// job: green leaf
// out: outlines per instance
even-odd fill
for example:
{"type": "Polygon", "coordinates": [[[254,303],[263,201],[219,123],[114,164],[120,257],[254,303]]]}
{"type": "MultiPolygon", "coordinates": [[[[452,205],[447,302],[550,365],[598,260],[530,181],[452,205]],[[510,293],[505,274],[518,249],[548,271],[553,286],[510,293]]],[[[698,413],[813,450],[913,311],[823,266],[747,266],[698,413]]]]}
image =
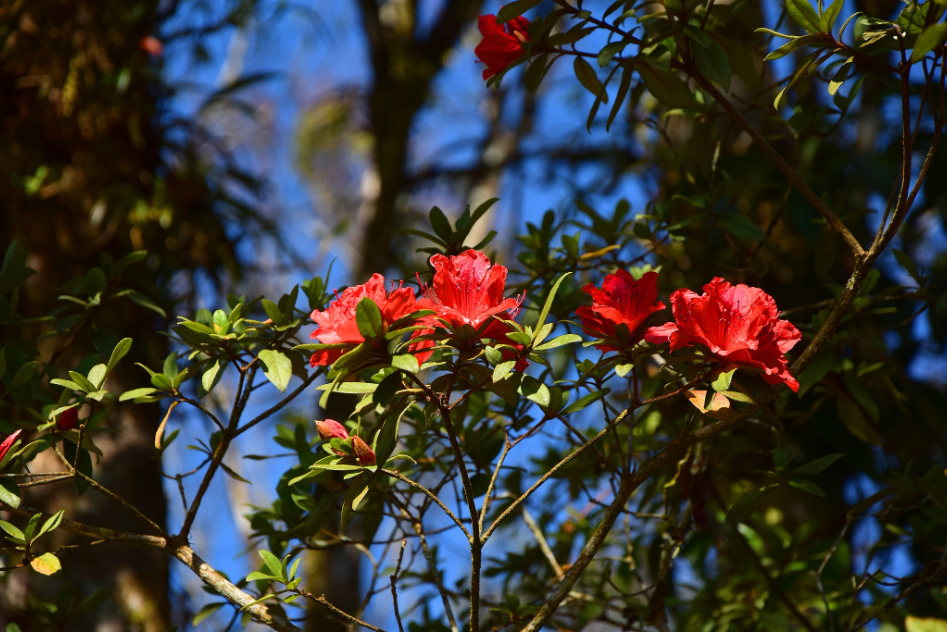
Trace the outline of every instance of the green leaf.
{"type": "Polygon", "coordinates": [[[125,297],[137,304],[153,311],[160,315],[163,318],[167,318],[166,312],[150,298],[136,291],[132,291],[125,295],[125,297]]]}
{"type": "Polygon", "coordinates": [[[844,0],[834,0],[820,17],[819,26],[820,26],[820,30],[826,33],[831,33],[844,4],[844,0]]]}
{"type": "Polygon", "coordinates": [[[556,348],[567,344],[571,344],[583,341],[581,336],[574,334],[564,334],[534,348],[537,351],[542,351],[556,348]]]}
{"type": "Polygon", "coordinates": [[[821,497],[825,497],[824,491],[814,483],[809,480],[793,480],[789,481],[790,485],[796,488],[811,494],[821,497]]]}
{"type": "Polygon", "coordinates": [[[802,47],[823,40],[819,35],[806,35],[792,40],[771,52],[764,57],[764,61],[769,61],[781,58],[789,54],[802,47]]]}
{"type": "Polygon", "coordinates": [[[720,373],[718,377],[713,381],[711,385],[714,391],[720,392],[729,390],[733,376],[737,369],[732,370],[724,373],[720,373]]]}
{"type": "Polygon", "coordinates": [[[263,560],[266,568],[275,576],[284,579],[284,575],[281,561],[277,557],[267,550],[258,550],[258,553],[263,560]]]}
{"type": "Polygon", "coordinates": [[[753,490],[742,495],[731,507],[726,516],[726,521],[731,524],[736,524],[746,522],[753,513],[759,501],[771,491],[772,487],[765,487],[759,489],[753,490]]]}
{"type": "Polygon", "coordinates": [[[359,331],[366,340],[376,338],[384,335],[383,322],[383,317],[379,308],[371,298],[363,297],[359,302],[356,308],[356,321],[359,331]]]}
{"type": "Polygon", "coordinates": [[[543,0],[516,0],[501,7],[497,14],[496,20],[498,24],[504,24],[510,20],[521,15],[539,4],[543,0]]]}
{"type": "Polygon", "coordinates": [[[829,94],[834,96],[849,76],[854,67],[853,62],[855,57],[850,57],[843,62],[836,72],[832,80],[829,81],[828,90],[829,94]]]}
{"type": "Polygon", "coordinates": [[[0,347],[0,379],[2,379],[6,371],[6,366],[5,349],[0,347]]]}
{"type": "Polygon", "coordinates": [[[809,56],[805,62],[796,72],[788,83],[780,92],[774,101],[774,109],[778,110],[783,97],[790,88],[794,85],[796,81],[807,73],[809,69],[819,56],[820,52],[817,50],[809,56]]]}
{"type": "Polygon", "coordinates": [[[839,459],[846,455],[842,453],[833,454],[821,457],[792,470],[788,476],[812,475],[817,474],[828,468],[832,464],[839,459]]]}
{"type": "MultiPolygon", "coordinates": [[[[221,608],[227,604],[227,602],[215,602],[204,605],[194,616],[192,620],[192,625],[196,627],[202,622],[217,612],[221,608]]],[[[248,576],[248,581],[250,581],[248,576]]]]}
{"type": "Polygon", "coordinates": [[[609,131],[610,127],[614,121],[629,91],[634,73],[633,72],[634,65],[629,63],[624,65],[622,72],[622,76],[617,94],[613,105],[606,122],[606,131],[609,131]]]}
{"type": "Polygon", "coordinates": [[[117,364],[130,350],[133,342],[131,338],[125,338],[120,340],[113,349],[105,369],[105,376],[108,377],[114,369],[117,364]]]}
{"type": "Polygon", "coordinates": [[[529,376],[524,376],[519,389],[520,393],[532,401],[544,407],[549,407],[551,400],[550,392],[547,386],[538,380],[529,376]]]}
{"type": "Polygon", "coordinates": [[[400,420],[408,408],[403,399],[401,404],[392,406],[385,418],[381,428],[376,436],[374,450],[376,457],[376,464],[385,465],[397,444],[400,430],[400,420]]]}
{"type": "Polygon", "coordinates": [[[274,384],[281,392],[285,392],[292,375],[292,363],[290,359],[280,351],[266,349],[259,352],[258,357],[261,362],[264,366],[264,374],[270,382],[274,384]]]}
{"type": "Polygon", "coordinates": [[[661,103],[670,108],[677,108],[688,109],[694,106],[693,92],[687,85],[674,71],[659,70],[650,65],[638,65],[639,73],[649,92],[661,103]]]}
{"type": "Polygon", "coordinates": [[[47,552],[31,560],[30,565],[35,571],[43,575],[50,576],[60,572],[62,568],[60,561],[54,554],[47,552]]]}
{"type": "Polygon", "coordinates": [[[372,393],[378,388],[378,384],[361,382],[342,382],[335,385],[334,390],[331,384],[325,384],[317,387],[317,390],[327,390],[331,389],[338,393],[349,394],[363,394],[372,393]]]}
{"type": "Polygon", "coordinates": [[[696,65],[700,73],[708,79],[721,86],[725,91],[729,91],[731,83],[732,72],[729,60],[726,52],[722,46],[711,39],[710,43],[704,50],[695,52],[695,57],[696,65]]]}
{"type": "Polygon", "coordinates": [[[139,397],[146,397],[157,391],[158,389],[147,387],[127,391],[119,397],[119,401],[122,402],[135,399],[139,397]]]}
{"type": "Polygon", "coordinates": [[[900,249],[892,249],[892,252],[899,263],[920,286],[921,284],[920,275],[916,264],[912,258],[900,249]]]}
{"type": "Polygon", "coordinates": [[[820,20],[818,15],[812,5],[806,0],[786,0],[786,9],[790,16],[797,24],[810,33],[816,33],[820,32],[820,20]]]}
{"type": "Polygon", "coordinates": [[[33,540],[37,539],[46,533],[57,528],[61,523],[64,512],[64,510],[60,510],[48,519],[33,540]]]}
{"type": "Polygon", "coordinates": [[[203,373],[201,383],[204,390],[209,393],[217,383],[222,375],[221,369],[225,366],[224,361],[217,359],[209,366],[207,370],[203,373]]]}
{"type": "Polygon", "coordinates": [[[276,304],[269,300],[263,298],[262,305],[269,319],[271,319],[274,325],[279,326],[284,324],[284,320],[283,313],[276,304]]]}
{"type": "Polygon", "coordinates": [[[628,42],[623,39],[623,40],[612,42],[603,47],[600,51],[597,58],[598,65],[602,68],[608,65],[611,61],[621,50],[627,46],[628,42]]]}
{"type": "MultiPolygon", "coordinates": [[[[37,373],[40,366],[38,362],[34,361],[30,361],[22,365],[15,374],[13,379],[8,388],[12,391],[18,388],[32,379],[37,373]]],[[[86,380],[83,376],[82,380],[86,380]]]]}
{"type": "Polygon", "coordinates": [[[760,241],[766,238],[766,234],[764,230],[745,215],[739,214],[719,216],[719,223],[729,232],[736,237],[748,241],[760,241]]]}
{"type": "Polygon", "coordinates": [[[598,77],[593,67],[582,57],[577,56],[574,61],[574,71],[576,76],[579,81],[587,90],[604,103],[608,103],[608,97],[607,92],[598,77]]]}
{"type": "Polygon", "coordinates": [[[448,243],[453,232],[450,222],[441,209],[434,205],[429,213],[429,220],[433,229],[438,237],[442,239],[448,243]]]}
{"type": "Polygon", "coordinates": [[[492,381],[495,383],[505,379],[513,369],[516,363],[516,360],[509,360],[498,364],[494,369],[492,381]]]}
{"type": "Polygon", "coordinates": [[[105,380],[107,373],[106,365],[100,363],[92,367],[87,376],[88,380],[94,385],[95,389],[100,389],[105,380]]]}
{"type": "Polygon", "coordinates": [[[420,369],[419,363],[416,356],[409,354],[401,354],[392,356],[391,365],[392,366],[402,371],[414,374],[418,373],[420,369]]]}
{"type": "Polygon", "coordinates": [[[536,322],[534,329],[538,331],[545,323],[557,292],[561,284],[572,272],[564,274],[557,279],[549,293],[542,309],[536,322]]]}
{"type": "Polygon", "coordinates": [[[527,90],[530,94],[535,94],[542,81],[552,64],[548,62],[549,53],[545,53],[530,61],[525,73],[525,83],[527,90]]]}
{"type": "Polygon", "coordinates": [[[600,391],[595,391],[584,396],[564,409],[561,414],[568,415],[577,412],[587,407],[593,403],[606,396],[611,390],[607,388],[600,391]]]}
{"type": "Polygon", "coordinates": [[[0,529],[1,529],[14,538],[25,542],[25,536],[23,532],[18,528],[14,525],[6,521],[0,520],[0,529]]]}

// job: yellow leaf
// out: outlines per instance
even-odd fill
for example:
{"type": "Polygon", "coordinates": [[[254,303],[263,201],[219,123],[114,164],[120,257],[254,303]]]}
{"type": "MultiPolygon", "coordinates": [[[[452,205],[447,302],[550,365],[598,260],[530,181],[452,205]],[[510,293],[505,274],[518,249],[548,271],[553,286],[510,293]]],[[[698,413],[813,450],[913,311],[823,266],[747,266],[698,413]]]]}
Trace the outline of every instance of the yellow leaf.
{"type": "Polygon", "coordinates": [[[61,564],[57,557],[51,553],[45,553],[33,559],[32,559],[30,563],[33,569],[37,572],[48,576],[53,575],[61,571],[61,564]]]}
{"type": "Polygon", "coordinates": [[[921,618],[912,616],[908,616],[905,622],[906,632],[947,632],[947,621],[941,619],[929,618],[921,618]]]}

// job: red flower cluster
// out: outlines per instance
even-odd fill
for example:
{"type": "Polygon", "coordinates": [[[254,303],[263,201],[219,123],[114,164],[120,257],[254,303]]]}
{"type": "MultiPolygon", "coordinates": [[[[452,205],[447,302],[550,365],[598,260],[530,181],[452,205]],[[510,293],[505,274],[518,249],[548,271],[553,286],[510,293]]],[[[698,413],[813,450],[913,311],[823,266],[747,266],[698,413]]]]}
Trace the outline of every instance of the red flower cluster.
{"type": "MultiPolygon", "coordinates": [[[[399,319],[417,310],[417,302],[413,291],[408,288],[398,288],[386,293],[384,276],[376,273],[364,284],[348,288],[331,303],[325,311],[316,310],[312,312],[311,319],[317,323],[319,328],[311,334],[310,338],[318,338],[321,344],[349,343],[354,346],[366,341],[359,330],[356,319],[356,307],[363,298],[369,298],[375,302],[382,314],[386,328],[399,319]]],[[[347,350],[346,348],[316,350],[309,361],[312,366],[325,366],[333,363],[347,350]]]]}
{"type": "Polygon", "coordinates": [[[0,460],[1,462],[16,442],[22,430],[17,430],[8,436],[0,445],[0,460]]]}
{"type": "MultiPolygon", "coordinates": [[[[360,465],[366,466],[376,464],[376,458],[373,451],[364,440],[357,436],[351,437],[343,425],[334,420],[328,419],[322,421],[316,421],[316,427],[321,439],[325,441],[329,441],[333,438],[337,438],[343,440],[347,440],[351,439],[352,449],[360,465]]],[[[335,450],[336,454],[345,455],[342,451],[335,450]]]]}
{"type": "Polygon", "coordinates": [[[475,49],[475,54],[487,67],[483,72],[483,79],[486,80],[503,71],[524,52],[524,43],[530,42],[527,33],[529,20],[521,15],[501,25],[497,21],[496,14],[479,16],[478,26],[483,38],[475,49]]]}
{"type": "Polygon", "coordinates": [[[722,278],[716,277],[704,287],[704,294],[700,295],[686,289],[677,290],[670,296],[675,321],[647,331],[646,340],[655,343],[669,342],[671,351],[696,344],[704,346],[721,361],[762,370],[764,379],[771,384],[784,383],[794,391],[798,391],[798,381],[790,374],[785,354],[802,338],[799,330],[789,322],[778,318],[779,311],[773,298],[760,289],[741,284],[733,286],[722,278]]]}
{"type": "Polygon", "coordinates": [[[652,314],[665,309],[665,305],[657,300],[657,272],[646,272],[637,282],[625,269],[619,269],[616,274],[610,274],[606,276],[601,289],[589,284],[581,289],[591,295],[593,302],[591,307],[583,306],[575,310],[587,334],[604,340],[595,346],[603,352],[629,350],[644,338],[648,322],[652,314]]]}
{"type": "MultiPolygon", "coordinates": [[[[435,314],[424,319],[423,323],[432,329],[416,331],[416,336],[433,333],[435,328],[448,328],[455,333],[465,326],[471,327],[480,339],[492,339],[519,349],[523,347],[506,338],[510,330],[495,317],[502,314],[513,319],[523,299],[504,298],[505,284],[508,271],[504,266],[492,263],[484,253],[474,250],[467,250],[459,255],[448,257],[437,253],[429,260],[436,271],[431,285],[422,287],[423,297],[418,300],[418,308],[432,310],[435,314]]],[[[423,341],[415,344],[415,349],[425,349],[434,345],[434,341],[423,341]]],[[[529,365],[525,357],[517,361],[516,370],[521,371],[529,365]]],[[[508,348],[503,355],[507,359],[511,359],[517,354],[508,348]]],[[[418,353],[419,360],[426,359],[431,353],[418,353]]]]}

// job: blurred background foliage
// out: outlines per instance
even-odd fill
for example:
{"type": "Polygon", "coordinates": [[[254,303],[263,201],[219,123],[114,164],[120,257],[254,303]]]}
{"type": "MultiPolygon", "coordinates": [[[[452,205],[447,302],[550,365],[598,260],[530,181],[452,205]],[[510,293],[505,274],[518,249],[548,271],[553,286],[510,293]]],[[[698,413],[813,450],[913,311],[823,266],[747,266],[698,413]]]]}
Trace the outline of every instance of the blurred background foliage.
{"type": "MultiPolygon", "coordinates": [[[[163,2],[12,0],[0,5],[0,251],[14,238],[26,243],[35,274],[21,298],[24,315],[44,315],[56,308],[62,285],[100,262],[142,249],[151,254],[126,282],[140,295],[139,305],[107,309],[61,333],[70,341],[64,364],[76,363],[106,341],[134,337],[136,359],[155,366],[167,355],[167,314],[191,314],[231,291],[253,295],[323,271],[336,259],[331,288],[362,281],[373,271],[402,276],[424,267],[423,242],[399,228],[422,228],[434,203],[456,218],[465,204],[502,198],[477,230],[497,229],[496,259],[526,273],[511,280],[531,290],[555,277],[563,253],[582,269],[580,254],[620,245],[601,258],[602,266],[660,261],[665,294],[681,286],[697,288],[713,274],[765,288],[805,334],[818,328],[854,264],[846,248],[774,166],[726,115],[673,116],[638,82],[607,135],[604,109],[587,132],[586,119],[592,99],[564,65],[554,67],[537,93],[527,92],[521,70],[507,76],[499,89],[485,90],[473,57],[477,14],[497,11],[499,5],[472,0],[429,2],[367,0],[309,5],[265,0],[170,0],[163,2]],[[673,229],[656,234],[658,219],[673,229]]],[[[782,573],[798,559],[820,559],[842,534],[830,570],[838,581],[878,569],[899,577],[919,574],[946,551],[943,491],[915,489],[916,501],[936,497],[927,523],[909,512],[911,488],[880,514],[852,521],[849,509],[880,491],[947,464],[944,412],[947,408],[947,318],[910,300],[858,301],[837,340],[800,377],[803,389],[786,405],[784,447],[808,456],[844,453],[845,458],[809,478],[825,495],[775,491],[760,502],[764,521],[753,529],[700,526],[689,538],[671,528],[641,543],[655,568],[674,563],[648,605],[652,624],[661,627],[668,611],[680,629],[699,629],[701,617],[723,616],[738,630],[750,610],[762,629],[780,629],[751,607],[769,581],[791,595],[796,585],[782,573]],[[667,541],[684,546],[674,562],[661,556],[667,541]]],[[[829,201],[863,244],[872,237],[900,165],[898,86],[867,73],[833,100],[817,72],[798,79],[779,112],[772,98],[804,58],[801,54],[762,64],[769,37],[753,32],[758,25],[789,27],[779,2],[749,0],[720,4],[731,14],[727,39],[744,50],[746,66],[733,80],[731,97],[812,187],[829,201]]],[[[173,577],[165,559],[126,548],[67,566],[65,578],[22,583],[11,573],[0,592],[0,619],[28,626],[35,600],[55,600],[68,584],[86,596],[99,587],[113,592],[83,624],[100,630],[187,628],[206,598],[193,584],[173,577]]],[[[870,293],[894,298],[923,280],[935,298],[947,290],[947,157],[941,149],[909,219],[892,244],[905,258],[889,252],[879,260],[870,293]]],[[[764,484],[773,464],[771,430],[752,428],[688,462],[686,479],[666,493],[705,512],[726,511],[745,489],[764,484]]],[[[108,484],[158,522],[172,520],[151,443],[162,413],[157,407],[120,408],[110,460],[97,470],[108,484]]],[[[359,557],[332,550],[313,552],[304,565],[310,592],[324,592],[341,607],[358,601],[359,557]]],[[[222,543],[215,562],[237,574],[257,562],[241,559],[253,530],[241,519],[249,500],[227,486],[233,524],[200,523],[222,543]]],[[[905,609],[915,614],[947,616],[947,595],[927,588],[908,594],[905,609]]],[[[106,509],[62,492],[35,500],[45,508],[77,503],[75,510],[108,526],[106,509]]],[[[536,521],[554,527],[563,552],[581,519],[543,513],[536,521]]],[[[889,18],[901,5],[881,1],[845,3],[843,12],[889,18]]],[[[318,410],[314,399],[283,422],[306,426],[318,410]]],[[[524,601],[547,588],[540,582],[514,585],[524,601]]],[[[881,604],[893,591],[875,584],[870,599],[881,604]]],[[[124,389],[144,384],[144,374],[129,373],[124,389]]],[[[502,561],[521,571],[540,558],[531,559],[502,561]]],[[[224,627],[230,617],[213,616],[202,625],[224,627]]],[[[310,629],[329,629],[316,611],[310,629]]],[[[932,129],[920,128],[919,145],[929,142],[932,129]]],[[[272,502],[265,489],[253,504],[272,502]]]]}

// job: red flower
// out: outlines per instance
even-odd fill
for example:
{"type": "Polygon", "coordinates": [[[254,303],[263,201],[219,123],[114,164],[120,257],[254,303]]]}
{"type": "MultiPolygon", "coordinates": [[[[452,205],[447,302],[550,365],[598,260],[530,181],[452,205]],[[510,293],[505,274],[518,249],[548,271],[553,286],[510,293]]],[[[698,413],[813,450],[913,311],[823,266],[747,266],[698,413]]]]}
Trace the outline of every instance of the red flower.
{"type": "Polygon", "coordinates": [[[57,428],[61,431],[67,431],[75,428],[78,424],[78,407],[73,407],[63,412],[57,417],[56,422],[57,428]]]}
{"type": "Polygon", "coordinates": [[[8,436],[0,445],[0,462],[5,457],[12,447],[16,442],[22,430],[17,430],[8,436]]]}
{"type": "MultiPolygon", "coordinates": [[[[359,302],[366,297],[372,299],[380,309],[386,327],[406,315],[417,310],[416,297],[411,289],[399,287],[388,293],[385,289],[385,280],[383,276],[376,273],[364,284],[345,289],[325,311],[314,310],[310,318],[317,323],[319,328],[311,334],[310,338],[318,338],[322,344],[348,343],[353,346],[362,343],[365,339],[360,332],[356,320],[356,309],[359,302]]],[[[329,365],[335,362],[347,350],[346,348],[318,350],[311,356],[310,363],[313,367],[329,365]]]]}
{"type": "Polygon", "coordinates": [[[479,16],[478,25],[483,38],[474,51],[476,55],[487,67],[483,72],[483,79],[486,80],[504,70],[523,53],[525,43],[529,41],[527,30],[530,21],[523,16],[519,16],[507,22],[503,25],[499,24],[494,14],[479,16]]]}
{"type": "Polygon", "coordinates": [[[733,286],[722,278],[716,277],[704,288],[703,296],[682,288],[670,295],[675,322],[650,330],[645,337],[653,343],[670,342],[671,351],[696,344],[703,345],[720,360],[743,366],[761,369],[764,373],[763,378],[770,384],[784,383],[794,391],[798,391],[799,384],[789,371],[785,354],[802,338],[799,330],[789,322],[778,318],[779,311],[773,298],[760,289],[741,284],[733,286]]]}
{"type": "MultiPolygon", "coordinates": [[[[430,286],[422,286],[423,297],[418,300],[418,308],[435,311],[422,321],[432,329],[416,331],[414,337],[435,332],[433,327],[444,327],[445,320],[455,332],[465,325],[472,327],[481,339],[488,338],[511,344],[506,337],[510,330],[496,319],[496,315],[505,314],[510,318],[514,317],[523,298],[504,298],[507,270],[504,266],[492,263],[484,253],[470,249],[456,256],[434,255],[430,261],[436,272],[430,286]]],[[[434,341],[422,341],[414,345],[415,350],[434,347],[434,341]]],[[[419,361],[424,361],[431,353],[418,353],[419,361]]]]}
{"type": "Polygon", "coordinates": [[[333,438],[338,438],[343,440],[347,439],[349,435],[345,427],[337,421],[329,419],[322,421],[315,421],[317,431],[322,440],[329,440],[333,438]]]}
{"type": "Polygon", "coordinates": [[[376,465],[376,458],[373,451],[364,440],[357,436],[353,438],[352,447],[360,465],[376,465]]]}
{"type": "Polygon", "coordinates": [[[484,253],[470,249],[456,256],[449,257],[438,254],[432,256],[430,262],[436,271],[431,286],[423,287],[423,297],[418,300],[418,308],[433,310],[436,317],[450,322],[452,328],[456,329],[466,324],[476,329],[496,315],[505,312],[513,317],[522,299],[504,298],[507,267],[492,263],[484,253]]]}
{"type": "Polygon", "coordinates": [[[592,307],[583,306],[575,310],[586,333],[597,338],[603,338],[603,343],[595,346],[602,351],[617,351],[622,348],[629,349],[635,345],[644,337],[647,323],[652,314],[665,309],[665,305],[657,300],[657,272],[646,272],[637,282],[625,269],[619,269],[615,275],[610,274],[606,276],[601,289],[589,284],[581,289],[592,297],[592,307]]]}
{"type": "Polygon", "coordinates": [[[158,39],[152,36],[145,36],[139,42],[139,48],[153,57],[160,57],[163,53],[163,45],[158,39]]]}

